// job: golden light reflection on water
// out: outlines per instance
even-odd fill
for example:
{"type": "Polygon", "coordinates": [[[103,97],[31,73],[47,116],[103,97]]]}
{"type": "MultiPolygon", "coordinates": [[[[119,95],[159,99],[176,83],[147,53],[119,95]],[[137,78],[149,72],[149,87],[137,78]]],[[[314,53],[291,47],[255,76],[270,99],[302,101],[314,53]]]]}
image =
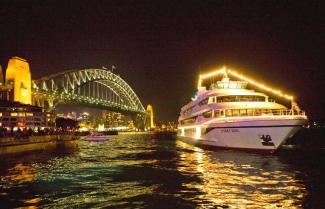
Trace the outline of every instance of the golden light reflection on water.
{"type": "Polygon", "coordinates": [[[33,206],[29,206],[19,207],[19,209],[35,209],[39,208],[39,207],[32,205],[33,206]]]}
{"type": "Polygon", "coordinates": [[[22,200],[22,202],[27,203],[37,203],[41,201],[41,198],[31,198],[33,199],[28,199],[22,200]]]}
{"type": "Polygon", "coordinates": [[[14,168],[9,169],[8,173],[5,179],[8,181],[19,183],[28,182],[33,180],[34,175],[32,169],[33,168],[29,165],[25,165],[21,163],[17,164],[13,167],[14,168]]]}
{"type": "Polygon", "coordinates": [[[155,208],[156,204],[160,208],[218,208],[222,207],[237,208],[300,208],[307,192],[302,179],[298,180],[295,176],[300,175],[300,170],[290,169],[289,165],[281,162],[279,157],[275,156],[260,155],[231,151],[209,151],[175,140],[155,140],[145,137],[132,139],[116,136],[107,143],[89,144],[85,142],[80,142],[78,151],[70,154],[56,155],[49,155],[45,153],[36,158],[20,160],[12,159],[0,175],[0,186],[4,188],[0,193],[0,200],[18,207],[33,208],[78,208],[78,206],[102,208],[155,208]]]}
{"type": "MultiPolygon", "coordinates": [[[[267,156],[238,152],[236,157],[236,152],[229,152],[225,151],[219,152],[212,152],[178,141],[176,146],[189,150],[193,152],[180,152],[180,163],[178,170],[183,173],[189,173],[193,175],[197,175],[202,179],[203,183],[193,182],[183,185],[189,188],[195,188],[201,191],[200,195],[200,199],[206,200],[220,206],[229,206],[232,208],[302,208],[301,204],[302,200],[306,194],[306,190],[305,186],[295,179],[295,173],[291,172],[274,156],[267,156]]],[[[210,204],[202,203],[201,208],[207,207],[210,204]]]]}

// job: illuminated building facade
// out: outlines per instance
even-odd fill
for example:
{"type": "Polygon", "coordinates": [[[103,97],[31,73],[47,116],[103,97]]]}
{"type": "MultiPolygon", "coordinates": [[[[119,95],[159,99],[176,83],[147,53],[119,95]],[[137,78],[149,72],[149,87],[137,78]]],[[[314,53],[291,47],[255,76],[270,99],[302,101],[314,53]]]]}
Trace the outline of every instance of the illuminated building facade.
{"type": "Polygon", "coordinates": [[[107,111],[103,111],[102,117],[105,125],[108,129],[117,129],[130,130],[134,130],[135,128],[134,122],[130,117],[117,112],[107,111]]]}
{"type": "Polygon", "coordinates": [[[14,57],[9,60],[8,65],[6,72],[5,81],[3,78],[3,73],[0,67],[0,127],[5,128],[10,130],[27,129],[32,129],[47,128],[54,127],[55,123],[55,118],[53,114],[46,112],[40,107],[31,105],[31,75],[28,62],[24,59],[18,57],[14,57]]]}
{"type": "Polygon", "coordinates": [[[41,107],[23,104],[21,103],[1,100],[0,105],[0,126],[9,130],[17,130],[18,128],[23,129],[29,129],[48,128],[54,126],[54,119],[51,114],[44,112],[41,107]]]}

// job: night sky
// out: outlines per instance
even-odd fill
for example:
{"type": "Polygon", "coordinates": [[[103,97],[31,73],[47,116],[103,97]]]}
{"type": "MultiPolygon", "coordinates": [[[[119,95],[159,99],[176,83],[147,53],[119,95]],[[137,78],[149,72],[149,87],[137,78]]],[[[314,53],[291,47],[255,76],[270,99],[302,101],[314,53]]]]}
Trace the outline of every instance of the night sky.
{"type": "Polygon", "coordinates": [[[120,0],[92,1],[26,1],[0,1],[0,63],[5,69],[10,57],[19,56],[29,60],[33,79],[64,70],[116,66],[114,73],[119,74],[134,90],[144,105],[152,104],[158,120],[177,120],[180,107],[189,101],[194,92],[199,72],[205,72],[225,65],[272,86],[297,96],[298,103],[311,119],[324,119],[325,113],[325,72],[325,8],[321,1],[243,1],[124,1],[120,0]]]}

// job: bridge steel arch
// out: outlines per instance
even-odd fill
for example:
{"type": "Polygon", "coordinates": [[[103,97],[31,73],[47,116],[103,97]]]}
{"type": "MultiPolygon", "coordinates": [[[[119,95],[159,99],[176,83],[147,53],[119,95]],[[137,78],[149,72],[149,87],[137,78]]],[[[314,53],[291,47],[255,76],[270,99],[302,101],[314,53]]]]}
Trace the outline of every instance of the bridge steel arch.
{"type": "Polygon", "coordinates": [[[138,97],[131,87],[119,76],[108,70],[100,69],[84,69],[80,70],[70,70],[47,76],[33,81],[32,89],[34,100],[40,98],[46,97],[49,106],[53,105],[54,101],[61,102],[73,102],[115,110],[125,112],[146,114],[146,111],[138,97]]]}

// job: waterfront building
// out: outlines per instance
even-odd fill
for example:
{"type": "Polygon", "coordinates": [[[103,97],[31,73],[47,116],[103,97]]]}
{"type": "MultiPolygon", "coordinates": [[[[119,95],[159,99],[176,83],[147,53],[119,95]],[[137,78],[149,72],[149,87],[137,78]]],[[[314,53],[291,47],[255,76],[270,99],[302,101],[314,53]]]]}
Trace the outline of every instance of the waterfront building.
{"type": "Polygon", "coordinates": [[[41,107],[19,103],[20,102],[15,102],[2,100],[0,103],[0,126],[8,130],[12,130],[14,131],[19,129],[23,130],[24,129],[40,129],[49,128],[54,126],[54,118],[52,114],[44,112],[41,107]]]}
{"type": "Polygon", "coordinates": [[[39,129],[50,128],[55,126],[55,117],[53,113],[47,112],[41,107],[31,105],[31,75],[28,62],[24,59],[17,57],[13,57],[9,60],[6,72],[5,81],[3,75],[2,68],[0,68],[0,127],[15,131],[19,129],[21,130],[26,129],[39,129]]]}
{"type": "Polygon", "coordinates": [[[13,101],[13,90],[4,85],[0,85],[0,100],[11,101],[13,101]]]}

